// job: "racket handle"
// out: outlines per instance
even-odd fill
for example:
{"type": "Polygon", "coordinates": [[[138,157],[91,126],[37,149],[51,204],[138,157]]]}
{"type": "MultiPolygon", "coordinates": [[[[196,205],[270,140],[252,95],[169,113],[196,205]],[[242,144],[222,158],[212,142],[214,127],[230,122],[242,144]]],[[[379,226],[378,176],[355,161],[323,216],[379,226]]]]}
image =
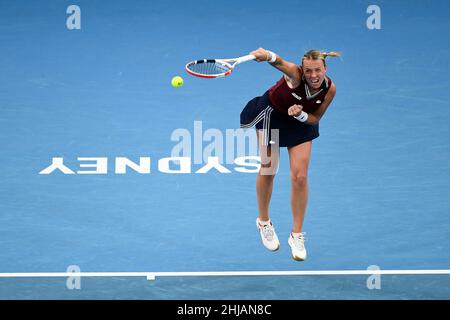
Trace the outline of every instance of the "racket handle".
{"type": "Polygon", "coordinates": [[[246,55],[239,58],[238,57],[237,63],[247,62],[248,61],[256,59],[256,57],[255,56],[250,54],[251,55],[246,55]]]}

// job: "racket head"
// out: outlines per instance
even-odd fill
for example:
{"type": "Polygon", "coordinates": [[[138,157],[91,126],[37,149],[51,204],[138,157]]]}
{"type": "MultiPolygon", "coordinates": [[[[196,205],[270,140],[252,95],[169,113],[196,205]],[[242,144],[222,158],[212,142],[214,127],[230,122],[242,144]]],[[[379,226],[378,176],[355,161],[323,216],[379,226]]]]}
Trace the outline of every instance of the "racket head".
{"type": "Polygon", "coordinates": [[[203,78],[214,78],[223,77],[229,75],[233,71],[234,67],[231,63],[225,60],[217,59],[201,59],[199,60],[195,60],[190,62],[186,64],[185,69],[191,75],[203,78]]]}

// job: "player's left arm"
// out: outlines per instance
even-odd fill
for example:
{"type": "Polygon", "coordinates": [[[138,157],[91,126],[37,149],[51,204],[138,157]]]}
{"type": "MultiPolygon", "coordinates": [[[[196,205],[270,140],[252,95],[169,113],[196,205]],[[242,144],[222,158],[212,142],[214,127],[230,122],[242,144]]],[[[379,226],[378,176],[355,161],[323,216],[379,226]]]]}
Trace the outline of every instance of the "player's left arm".
{"type": "Polygon", "coordinates": [[[324,100],[318,109],[313,112],[308,114],[308,117],[306,123],[312,125],[317,124],[325,113],[332,101],[336,93],[336,86],[332,83],[329,90],[325,96],[324,100]]]}

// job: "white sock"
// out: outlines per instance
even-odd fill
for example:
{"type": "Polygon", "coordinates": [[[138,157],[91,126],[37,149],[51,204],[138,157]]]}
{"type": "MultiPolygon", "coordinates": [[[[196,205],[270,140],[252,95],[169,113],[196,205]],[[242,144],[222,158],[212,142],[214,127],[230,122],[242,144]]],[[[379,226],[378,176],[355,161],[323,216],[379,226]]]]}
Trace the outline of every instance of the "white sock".
{"type": "Polygon", "coordinates": [[[258,222],[261,226],[265,226],[270,224],[270,219],[266,221],[263,221],[258,218],[258,222]]]}
{"type": "Polygon", "coordinates": [[[297,237],[297,238],[300,237],[301,233],[295,233],[291,232],[291,234],[294,238],[297,237]]]}

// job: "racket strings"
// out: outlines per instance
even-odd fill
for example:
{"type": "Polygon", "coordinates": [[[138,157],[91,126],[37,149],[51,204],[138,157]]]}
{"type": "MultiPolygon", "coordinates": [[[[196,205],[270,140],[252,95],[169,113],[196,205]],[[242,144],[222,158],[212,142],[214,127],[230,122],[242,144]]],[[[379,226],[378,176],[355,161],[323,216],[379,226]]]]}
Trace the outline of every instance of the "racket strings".
{"type": "Polygon", "coordinates": [[[188,65],[189,70],[199,74],[210,75],[222,74],[230,70],[231,68],[227,65],[216,62],[203,62],[199,63],[196,63],[189,66],[188,65]]]}

